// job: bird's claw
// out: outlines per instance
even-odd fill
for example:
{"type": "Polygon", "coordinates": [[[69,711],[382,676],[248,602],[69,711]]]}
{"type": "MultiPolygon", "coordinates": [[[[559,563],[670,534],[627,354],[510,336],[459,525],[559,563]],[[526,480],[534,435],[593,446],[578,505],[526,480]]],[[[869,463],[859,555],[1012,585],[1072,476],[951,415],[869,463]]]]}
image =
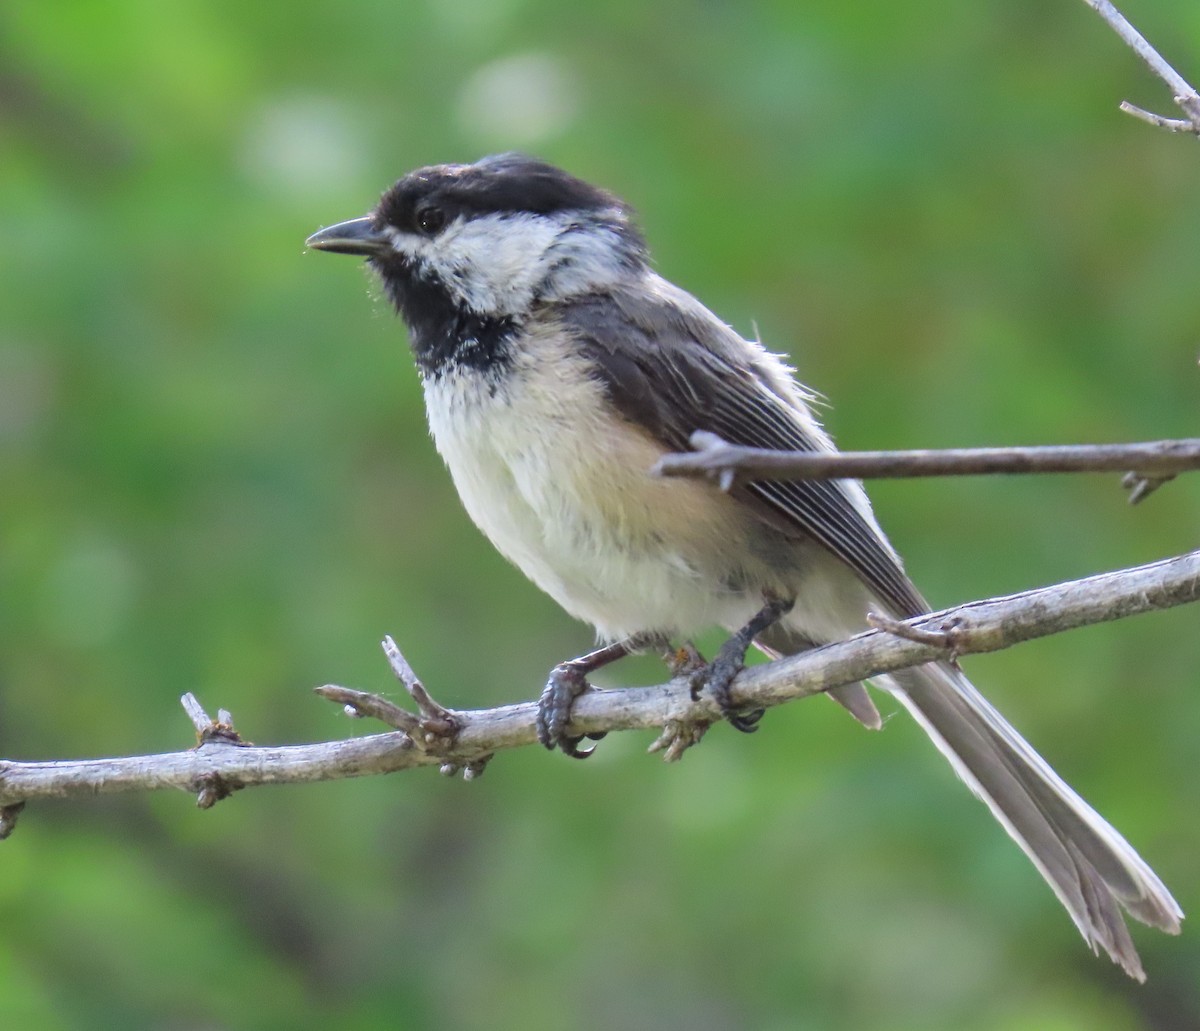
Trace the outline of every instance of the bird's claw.
{"type": "Polygon", "coordinates": [[[734,637],[725,642],[711,663],[691,675],[689,682],[691,698],[696,701],[705,689],[709,691],[725,719],[737,730],[746,733],[754,732],[765,711],[761,709],[741,711],[733,703],[731,687],[734,680],[744,667],[745,649],[738,637],[734,637]]]}
{"type": "Polygon", "coordinates": [[[663,752],[663,762],[677,762],[686,750],[698,743],[712,724],[708,719],[689,720],[680,719],[667,721],[659,736],[648,748],[648,753],[663,752]]]}
{"type": "Polygon", "coordinates": [[[571,736],[566,733],[575,700],[587,691],[594,690],[577,664],[566,661],[552,670],[538,703],[536,726],[538,740],[547,750],[561,749],[566,755],[579,759],[586,759],[592,755],[596,748],[579,749],[579,744],[587,737],[592,740],[599,740],[606,735],[602,733],[580,736],[571,736]]]}
{"type": "Polygon", "coordinates": [[[693,674],[690,679],[691,698],[697,700],[701,691],[708,688],[725,719],[737,730],[747,733],[755,731],[764,713],[763,708],[740,712],[733,703],[731,687],[734,680],[744,667],[747,650],[759,635],[776,623],[792,608],[795,599],[786,599],[766,594],[764,606],[748,622],[723,644],[713,661],[704,669],[693,674]]]}

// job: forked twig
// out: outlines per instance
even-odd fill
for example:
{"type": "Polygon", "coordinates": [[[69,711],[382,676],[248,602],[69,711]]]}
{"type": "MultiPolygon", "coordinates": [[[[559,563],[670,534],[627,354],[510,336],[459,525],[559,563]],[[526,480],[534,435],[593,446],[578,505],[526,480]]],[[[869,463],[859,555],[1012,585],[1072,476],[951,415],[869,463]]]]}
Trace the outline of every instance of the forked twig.
{"type": "Polygon", "coordinates": [[[1200,136],[1200,95],[1158,52],[1109,0],[1084,0],[1127,44],[1137,55],[1171,90],[1174,102],[1186,115],[1185,119],[1172,119],[1149,112],[1126,101],[1119,106],[1121,110],[1148,123],[1172,132],[1187,132],[1200,136]]]}

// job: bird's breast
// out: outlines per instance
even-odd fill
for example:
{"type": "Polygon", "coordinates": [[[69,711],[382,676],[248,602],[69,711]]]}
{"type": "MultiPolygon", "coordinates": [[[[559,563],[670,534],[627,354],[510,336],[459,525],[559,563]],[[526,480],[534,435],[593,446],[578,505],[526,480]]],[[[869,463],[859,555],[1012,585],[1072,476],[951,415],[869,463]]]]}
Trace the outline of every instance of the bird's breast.
{"type": "Polygon", "coordinates": [[[602,636],[614,638],[645,631],[692,633],[712,624],[739,624],[761,605],[761,589],[774,574],[769,567],[747,569],[748,542],[761,536],[762,526],[752,514],[707,482],[653,477],[648,471],[665,449],[645,432],[618,416],[586,361],[572,350],[570,340],[551,326],[520,335],[507,368],[491,373],[467,366],[449,368],[424,382],[430,429],[469,515],[501,552],[570,613],[595,625],[602,636]]]}

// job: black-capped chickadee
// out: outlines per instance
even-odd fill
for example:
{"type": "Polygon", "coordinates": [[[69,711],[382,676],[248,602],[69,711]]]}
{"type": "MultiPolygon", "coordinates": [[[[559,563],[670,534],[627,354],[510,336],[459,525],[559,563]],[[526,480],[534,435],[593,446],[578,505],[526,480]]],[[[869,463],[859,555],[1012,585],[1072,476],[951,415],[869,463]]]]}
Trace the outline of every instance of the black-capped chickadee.
{"type": "MultiPolygon", "coordinates": [[[[540,706],[539,735],[546,746],[585,756],[569,733],[571,701],[586,687],[586,673],[634,650],[720,626],[735,633],[699,678],[738,729],[751,730],[759,714],[734,712],[729,689],[751,643],[770,654],[791,654],[863,631],[869,609],[902,619],[928,611],[855,481],[751,482],[726,493],[707,481],[657,478],[649,470],[664,453],[686,450],[693,431],[708,430],[733,443],[771,449],[832,451],[833,444],[811,411],[811,396],[780,358],[736,333],[689,294],[654,272],[628,207],[616,197],[543,162],[512,154],[415,170],[392,186],[369,215],[322,229],[307,240],[311,248],[366,257],[405,323],[423,384],[430,429],[470,516],[501,552],[571,614],[594,625],[606,647],[554,669],[540,706]]],[[[942,662],[897,672],[876,681],[909,710],[962,778],[1033,861],[1087,940],[1139,980],[1145,976],[1120,911],[1173,934],[1183,914],[1171,894],[1125,840],[1056,775],[954,665],[942,662]]],[[[863,685],[855,683],[830,692],[867,726],[879,727],[879,716],[863,685]]]]}

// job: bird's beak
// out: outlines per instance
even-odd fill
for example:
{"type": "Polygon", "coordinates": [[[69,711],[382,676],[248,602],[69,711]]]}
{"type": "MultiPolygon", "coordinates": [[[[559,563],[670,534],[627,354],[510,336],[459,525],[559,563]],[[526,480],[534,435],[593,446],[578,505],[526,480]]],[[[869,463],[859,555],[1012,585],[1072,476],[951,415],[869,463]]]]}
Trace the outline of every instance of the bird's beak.
{"type": "Polygon", "coordinates": [[[375,256],[391,250],[387,236],[375,228],[369,215],[326,227],[308,237],[305,244],[310,248],[337,253],[366,256],[375,256]]]}

